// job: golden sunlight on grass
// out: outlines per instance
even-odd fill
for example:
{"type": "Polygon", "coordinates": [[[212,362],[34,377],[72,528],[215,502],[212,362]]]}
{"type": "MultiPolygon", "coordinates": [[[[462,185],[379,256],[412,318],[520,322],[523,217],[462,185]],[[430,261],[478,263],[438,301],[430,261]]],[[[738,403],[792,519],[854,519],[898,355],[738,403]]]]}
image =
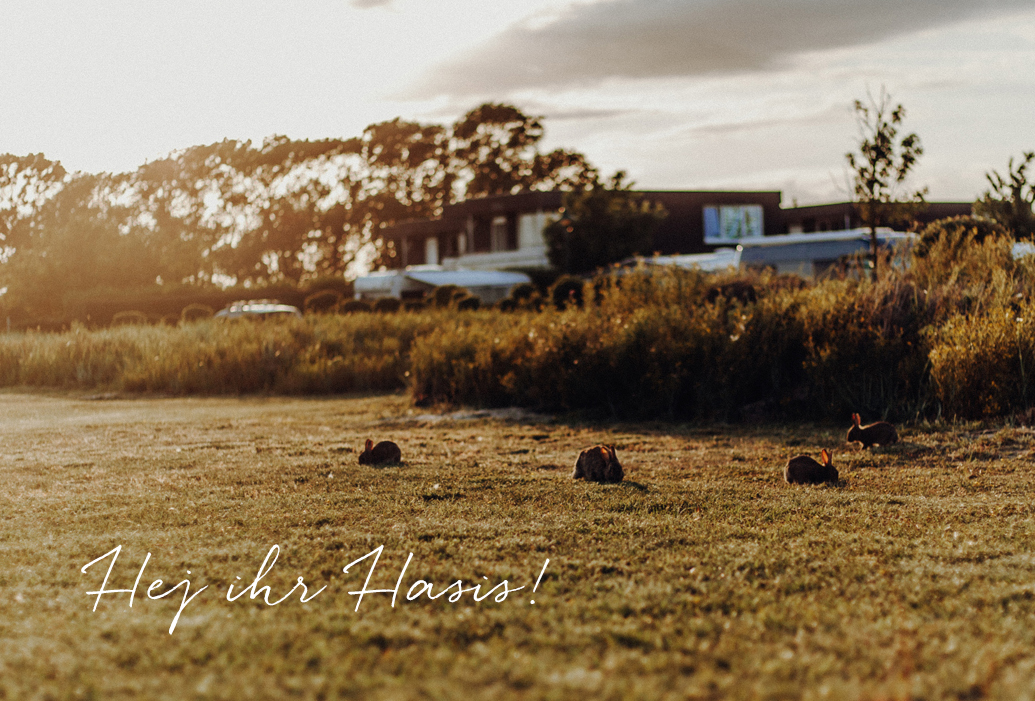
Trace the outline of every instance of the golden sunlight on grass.
{"type": "Polygon", "coordinates": [[[1035,683],[1035,560],[1031,553],[1034,432],[1023,428],[904,428],[898,445],[866,452],[843,443],[847,426],[699,427],[672,425],[590,425],[509,411],[423,415],[400,395],[311,400],[249,398],[99,400],[0,393],[0,510],[0,698],[790,698],[1021,698],[1035,683]],[[790,487],[781,480],[787,457],[831,447],[842,480],[837,486],[790,487]],[[570,480],[577,451],[599,442],[615,444],[627,478],[617,486],[570,480]],[[403,451],[401,467],[359,467],[356,456],[366,438],[395,440],[403,451]],[[131,609],[127,592],[96,596],[112,558],[81,568],[121,545],[107,589],[137,589],[131,609]],[[391,593],[351,594],[362,588],[374,556],[343,568],[384,545],[367,589],[400,589],[393,609],[391,593]],[[274,544],[279,558],[251,591],[247,589],[274,544]],[[248,594],[268,584],[274,607],[248,594]]]}

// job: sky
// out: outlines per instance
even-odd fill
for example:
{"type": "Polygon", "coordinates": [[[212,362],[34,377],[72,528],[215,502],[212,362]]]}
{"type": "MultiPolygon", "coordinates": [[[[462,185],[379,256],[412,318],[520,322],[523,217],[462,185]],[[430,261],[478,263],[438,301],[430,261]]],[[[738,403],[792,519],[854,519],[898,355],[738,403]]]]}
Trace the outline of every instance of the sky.
{"type": "Polygon", "coordinates": [[[639,189],[781,189],[785,206],[850,200],[845,155],[859,143],[852,103],[885,90],[907,110],[903,130],[918,133],[925,151],[909,183],[929,189],[928,200],[973,201],[987,189],[986,173],[1035,148],[1035,0],[360,0],[307,0],[303,3],[242,0],[0,0],[0,153],[43,153],[71,170],[125,172],[180,148],[230,139],[259,141],[276,133],[299,139],[356,137],[368,125],[392,118],[447,123],[486,101],[507,102],[544,119],[544,150],[559,147],[580,151],[605,174],[624,169],[639,189]]]}

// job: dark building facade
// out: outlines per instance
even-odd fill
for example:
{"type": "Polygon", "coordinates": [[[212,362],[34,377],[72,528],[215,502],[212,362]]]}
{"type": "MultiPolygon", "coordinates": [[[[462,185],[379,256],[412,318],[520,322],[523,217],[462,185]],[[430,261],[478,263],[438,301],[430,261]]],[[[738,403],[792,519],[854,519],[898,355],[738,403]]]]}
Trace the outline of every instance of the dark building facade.
{"type": "MultiPolygon", "coordinates": [[[[535,268],[548,266],[543,229],[559,216],[563,203],[563,192],[533,192],[478,198],[446,206],[440,218],[400,222],[383,230],[383,238],[395,247],[394,268],[428,264],[477,269],[535,268]]],[[[856,229],[862,225],[852,203],[848,202],[782,209],[780,191],[640,191],[641,196],[664,207],[668,214],[655,231],[654,250],[643,253],[667,255],[706,253],[721,247],[735,246],[743,239],[754,240],[782,233],[808,233],[856,229]]],[[[930,203],[915,219],[921,224],[945,217],[970,213],[970,203],[930,203]]]]}
{"type": "MultiPolygon", "coordinates": [[[[851,202],[836,203],[789,208],[782,211],[783,223],[783,233],[810,233],[847,230],[861,228],[863,224],[851,202]]],[[[918,224],[922,226],[936,220],[949,217],[971,215],[972,204],[963,202],[929,202],[910,217],[915,222],[914,227],[918,224]]]]}

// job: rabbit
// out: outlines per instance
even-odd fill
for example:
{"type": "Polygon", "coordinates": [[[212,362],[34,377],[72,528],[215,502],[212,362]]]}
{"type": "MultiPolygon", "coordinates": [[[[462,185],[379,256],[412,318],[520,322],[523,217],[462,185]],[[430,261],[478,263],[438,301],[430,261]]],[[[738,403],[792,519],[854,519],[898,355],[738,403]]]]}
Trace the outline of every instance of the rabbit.
{"type": "Polygon", "coordinates": [[[624,471],[616,456],[615,447],[599,445],[582,451],[577,459],[572,475],[572,479],[583,479],[590,481],[604,483],[614,483],[621,482],[624,476],[624,471]]]}
{"type": "Polygon", "coordinates": [[[401,451],[399,447],[396,443],[389,441],[383,441],[374,446],[372,439],[367,439],[365,443],[365,449],[359,456],[358,461],[360,465],[376,465],[390,463],[397,463],[401,462],[401,451]]]}
{"type": "Polygon", "coordinates": [[[790,459],[784,471],[784,477],[788,484],[819,484],[825,482],[836,483],[839,478],[838,471],[832,466],[832,455],[824,448],[821,453],[822,464],[809,456],[800,455],[790,459]]]}
{"type": "Polygon", "coordinates": [[[860,426],[861,419],[859,413],[852,414],[853,426],[848,430],[846,442],[860,442],[864,449],[876,445],[886,446],[898,441],[898,435],[893,425],[887,422],[877,422],[864,427],[860,426]]]}

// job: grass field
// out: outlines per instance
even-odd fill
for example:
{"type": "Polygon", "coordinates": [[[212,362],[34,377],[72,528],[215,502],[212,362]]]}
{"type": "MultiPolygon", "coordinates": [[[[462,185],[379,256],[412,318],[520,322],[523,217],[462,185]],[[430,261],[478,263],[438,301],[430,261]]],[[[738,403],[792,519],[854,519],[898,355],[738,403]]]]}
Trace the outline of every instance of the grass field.
{"type": "Polygon", "coordinates": [[[424,414],[401,395],[322,399],[111,399],[7,392],[0,395],[0,699],[644,698],[1035,699],[1034,432],[1017,427],[906,427],[900,445],[870,452],[844,445],[846,426],[699,427],[670,425],[594,425],[509,412],[424,414]],[[606,487],[568,479],[578,450],[602,441],[616,444],[627,481],[606,487]],[[780,471],[788,456],[831,447],[843,481],[837,486],[789,487],[780,471]],[[398,441],[405,463],[384,469],[357,466],[357,451],[366,437],[398,441]],[[247,590],[274,544],[279,558],[254,589],[269,585],[271,606],[247,590]],[[384,545],[367,589],[400,589],[393,608],[390,592],[358,596],[374,557],[342,568],[384,545]],[[137,591],[96,596],[117,546],[122,546],[106,587],[137,591]],[[228,602],[227,587],[245,596],[228,602]]]}

